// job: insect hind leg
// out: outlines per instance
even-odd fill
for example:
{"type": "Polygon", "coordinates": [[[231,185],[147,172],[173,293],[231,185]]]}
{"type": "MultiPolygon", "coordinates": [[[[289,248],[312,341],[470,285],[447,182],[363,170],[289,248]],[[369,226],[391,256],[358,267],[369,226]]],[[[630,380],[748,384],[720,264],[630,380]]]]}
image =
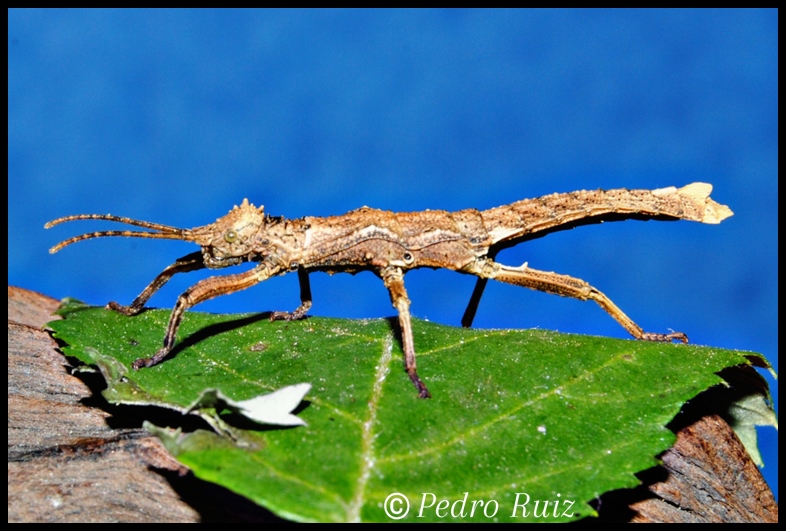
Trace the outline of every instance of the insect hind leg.
{"type": "Polygon", "coordinates": [[[486,278],[478,278],[467,306],[461,320],[462,327],[468,328],[471,327],[479,305],[480,300],[485,289],[488,279],[486,278]]]}
{"type": "MultiPolygon", "coordinates": [[[[484,277],[478,278],[467,306],[461,320],[462,327],[467,328],[471,327],[479,305],[480,300],[488,282],[488,278],[484,277]]],[[[489,249],[486,260],[493,261],[496,257],[498,249],[489,249]]]]}
{"type": "Polygon", "coordinates": [[[507,283],[562,296],[583,300],[593,300],[635,338],[641,340],[667,342],[677,340],[687,344],[688,338],[684,333],[676,332],[665,334],[645,332],[603,293],[583,280],[569,276],[530,268],[526,263],[519,267],[513,267],[502,265],[487,258],[473,263],[463,271],[476,275],[482,279],[493,279],[507,283]]]}

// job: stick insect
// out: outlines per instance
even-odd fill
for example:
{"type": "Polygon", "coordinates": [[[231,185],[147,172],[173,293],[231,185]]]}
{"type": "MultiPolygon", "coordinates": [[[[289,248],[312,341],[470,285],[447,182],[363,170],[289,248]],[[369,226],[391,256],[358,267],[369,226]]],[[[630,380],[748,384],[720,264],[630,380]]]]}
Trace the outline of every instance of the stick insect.
{"type": "Polygon", "coordinates": [[[62,217],[46,224],[46,229],[73,220],[107,220],[155,231],[112,230],[87,233],[63,241],[50,249],[51,254],[71,244],[88,239],[113,236],[182,240],[196,243],[202,248],[177,260],[161,272],[128,307],[111,301],[106,307],[130,317],[141,312],[149,299],[176,274],[207,268],[219,269],[251,261],[258,265],[245,272],[203,279],[180,294],[172,311],[161,348],[151,357],[134,360],[133,369],[153,366],[165,360],[175,345],[177,331],[186,311],[204,301],[248,288],[277,275],[298,272],[301,304],[292,312],[271,312],[271,320],[302,320],[312,305],[309,274],[314,271],[354,273],[368,269],[381,278],[398,313],[405,368],[421,399],[432,396],[417,373],[409,300],[403,281],[406,271],[418,268],[445,268],[479,277],[461,324],[470,326],[486,282],[490,279],[571,298],[594,301],[636,339],[650,341],[689,341],[685,333],[646,333],[599,290],[584,281],[570,276],[534,269],[525,264],[514,268],[493,260],[501,249],[556,231],[586,224],[628,219],[685,219],[714,225],[733,214],[729,208],[710,199],[711,184],[694,183],[681,188],[670,187],[654,190],[602,190],[552,194],[482,211],[468,209],[450,213],[440,210],[406,213],[397,213],[363,207],[339,216],[290,219],[264,214],[264,207],[256,207],[247,200],[213,223],[189,230],[112,215],[85,214],[62,217]]]}

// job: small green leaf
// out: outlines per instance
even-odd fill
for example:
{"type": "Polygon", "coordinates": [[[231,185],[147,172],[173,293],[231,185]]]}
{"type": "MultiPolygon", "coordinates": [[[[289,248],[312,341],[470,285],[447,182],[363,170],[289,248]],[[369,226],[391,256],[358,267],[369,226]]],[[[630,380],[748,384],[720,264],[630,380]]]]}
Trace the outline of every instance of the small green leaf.
{"type": "Polygon", "coordinates": [[[67,297],[62,299],[59,307],[54,313],[55,315],[64,316],[71,314],[79,310],[92,308],[92,307],[75,298],[67,297]]]}
{"type": "Polygon", "coordinates": [[[763,394],[750,394],[731,404],[728,413],[731,420],[730,424],[755,463],[759,466],[764,466],[757,442],[756,426],[771,426],[778,429],[778,422],[774,411],[763,394]]]}
{"type": "Polygon", "coordinates": [[[671,446],[675,437],[665,426],[688,400],[722,380],[716,373],[727,367],[764,362],[759,356],[714,348],[633,341],[528,330],[472,330],[447,327],[417,320],[413,322],[419,374],[434,396],[429,400],[420,400],[404,369],[400,346],[388,320],[353,321],[317,318],[294,322],[269,322],[264,315],[211,315],[190,311],[184,318],[173,355],[158,366],[133,372],[129,364],[159,350],[170,312],[151,310],[130,318],[107,310],[76,308],[50,324],[66,353],[101,369],[109,381],[105,396],[112,402],[156,404],[186,412],[207,389],[218,389],[238,402],[304,381],[313,385],[297,414],[308,426],[262,430],[215,408],[198,411],[219,433],[202,430],[187,434],[151,426],[177,458],[202,478],[234,490],[283,517],[299,521],[460,521],[569,521],[595,513],[587,503],[606,491],[638,485],[635,473],[659,464],[655,457],[671,446]]]}

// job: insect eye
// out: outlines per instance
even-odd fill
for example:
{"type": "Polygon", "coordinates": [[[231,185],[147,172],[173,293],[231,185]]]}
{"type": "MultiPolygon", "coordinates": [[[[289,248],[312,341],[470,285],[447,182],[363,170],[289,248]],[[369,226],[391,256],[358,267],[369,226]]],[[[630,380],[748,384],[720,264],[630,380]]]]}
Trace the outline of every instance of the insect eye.
{"type": "Polygon", "coordinates": [[[232,243],[237,240],[238,236],[237,232],[233,230],[229,230],[225,233],[224,237],[225,241],[229,243],[232,243]]]}

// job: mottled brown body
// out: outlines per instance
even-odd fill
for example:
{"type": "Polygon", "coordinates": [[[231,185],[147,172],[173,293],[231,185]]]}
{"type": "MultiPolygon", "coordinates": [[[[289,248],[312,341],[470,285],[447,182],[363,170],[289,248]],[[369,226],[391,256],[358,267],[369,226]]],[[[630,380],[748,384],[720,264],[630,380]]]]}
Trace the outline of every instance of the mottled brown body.
{"type": "Polygon", "coordinates": [[[139,313],[153,294],[175,274],[205,268],[218,269],[246,262],[259,262],[255,268],[242,273],[205,279],[185,291],[178,299],[169,321],[163,347],[152,357],[135,360],[133,368],[150,367],[162,361],[173,349],[176,333],[185,311],[205,300],[244,289],[277,275],[297,270],[301,288],[301,305],[293,312],[272,312],[271,319],[303,319],[312,303],[308,275],[310,271],[342,272],[373,271],[383,280],[399,316],[406,369],[422,399],[431,395],[417,374],[408,297],[402,280],[406,271],[420,267],[445,268],[480,277],[461,324],[470,325],[487,278],[582,300],[594,300],[637,339],[659,341],[688,340],[684,333],[657,334],[644,332],[602,293],[584,281],[564,275],[532,269],[526,264],[519,267],[504,266],[492,260],[500,249],[552,231],[600,221],[636,218],[683,219],[715,224],[732,215],[732,210],[709,199],[712,186],[696,182],[681,189],[586,191],[549,195],[483,211],[468,209],[456,212],[436,211],[397,213],[363,207],[340,216],[303,218],[292,220],[264,215],[264,210],[245,201],[214,223],[189,230],[109,215],[79,215],[60,218],[47,224],[47,228],[63,222],[81,219],[103,219],[151,229],[159,232],[109,231],[89,233],[60,242],[51,252],[81,240],[109,236],[127,236],[195,241],[203,249],[180,259],[166,269],[127,307],[110,301],[108,307],[129,316],[139,313]]]}

